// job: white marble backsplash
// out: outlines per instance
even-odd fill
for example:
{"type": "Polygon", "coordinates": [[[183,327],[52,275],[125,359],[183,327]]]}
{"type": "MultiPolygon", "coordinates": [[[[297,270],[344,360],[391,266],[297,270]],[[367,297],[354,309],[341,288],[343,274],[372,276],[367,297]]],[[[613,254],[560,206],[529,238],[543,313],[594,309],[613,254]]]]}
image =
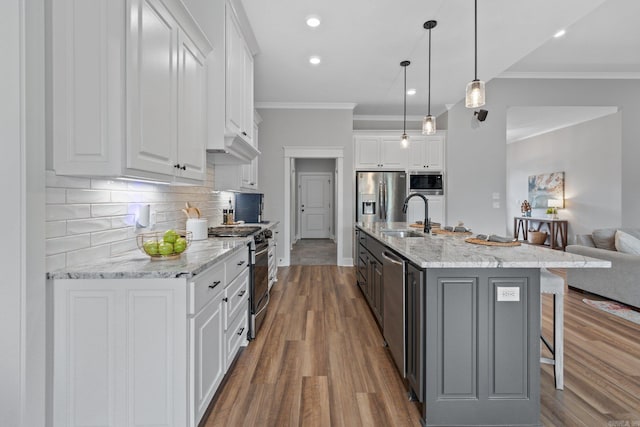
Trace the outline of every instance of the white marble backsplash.
{"type": "MultiPolygon", "coordinates": [[[[186,215],[181,211],[187,201],[200,209],[203,217],[207,218],[210,225],[222,224],[222,209],[227,207],[229,199],[233,200],[232,193],[222,192],[214,193],[214,165],[208,164],[205,186],[174,186],[132,181],[60,176],[51,171],[46,172],[46,270],[52,271],[71,266],[84,264],[92,260],[112,257],[136,248],[135,215],[141,206],[149,204],[151,210],[156,212],[156,230],[165,230],[170,228],[185,229],[186,215]]],[[[152,231],[140,227],[137,232],[152,231]]]]}

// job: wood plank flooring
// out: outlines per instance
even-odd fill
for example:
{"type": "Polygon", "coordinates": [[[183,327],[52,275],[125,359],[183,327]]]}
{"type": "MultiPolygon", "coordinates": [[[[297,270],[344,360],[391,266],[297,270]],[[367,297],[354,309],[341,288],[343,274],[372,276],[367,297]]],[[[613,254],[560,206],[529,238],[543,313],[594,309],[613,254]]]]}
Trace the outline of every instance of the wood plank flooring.
{"type": "MultiPolygon", "coordinates": [[[[279,269],[279,281],[272,289],[269,310],[263,327],[258,336],[239,357],[226,383],[219,392],[206,426],[420,426],[420,414],[415,405],[407,400],[405,388],[387,350],[375,321],[355,283],[355,269],[334,266],[295,266],[279,269]]],[[[585,295],[572,290],[565,299],[565,391],[554,389],[552,365],[543,365],[541,371],[541,420],[545,426],[640,426],[640,326],[589,307],[581,301],[585,295]]],[[[551,334],[551,297],[543,294],[543,328],[546,334],[551,334]]]]}

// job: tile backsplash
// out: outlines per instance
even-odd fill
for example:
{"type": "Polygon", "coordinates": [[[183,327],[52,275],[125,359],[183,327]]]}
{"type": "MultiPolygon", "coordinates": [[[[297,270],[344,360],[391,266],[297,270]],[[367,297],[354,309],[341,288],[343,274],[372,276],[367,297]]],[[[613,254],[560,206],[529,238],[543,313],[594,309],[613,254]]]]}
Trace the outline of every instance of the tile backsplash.
{"type": "Polygon", "coordinates": [[[71,266],[83,264],[95,259],[109,257],[136,248],[135,233],[153,231],[147,228],[135,228],[136,215],[140,207],[149,204],[151,210],[156,212],[155,230],[185,229],[186,217],[181,210],[187,202],[201,210],[202,217],[207,218],[210,226],[222,224],[222,209],[228,207],[229,199],[233,200],[232,193],[214,191],[214,165],[208,164],[207,169],[207,178],[204,186],[174,186],[133,181],[58,176],[52,171],[46,172],[46,262],[47,272],[71,266]]]}

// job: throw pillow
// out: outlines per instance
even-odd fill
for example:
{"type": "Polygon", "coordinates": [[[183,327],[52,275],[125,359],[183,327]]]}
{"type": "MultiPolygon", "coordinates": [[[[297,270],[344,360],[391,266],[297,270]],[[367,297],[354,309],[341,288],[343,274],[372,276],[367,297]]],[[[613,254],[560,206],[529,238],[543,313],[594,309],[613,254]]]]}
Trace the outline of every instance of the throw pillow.
{"type": "Polygon", "coordinates": [[[615,234],[615,246],[618,251],[624,253],[636,255],[640,255],[640,240],[623,231],[617,230],[615,234]]]}
{"type": "Polygon", "coordinates": [[[614,251],[616,250],[615,243],[615,235],[616,229],[610,228],[605,229],[598,229],[593,231],[592,235],[596,248],[605,249],[614,251]]]}

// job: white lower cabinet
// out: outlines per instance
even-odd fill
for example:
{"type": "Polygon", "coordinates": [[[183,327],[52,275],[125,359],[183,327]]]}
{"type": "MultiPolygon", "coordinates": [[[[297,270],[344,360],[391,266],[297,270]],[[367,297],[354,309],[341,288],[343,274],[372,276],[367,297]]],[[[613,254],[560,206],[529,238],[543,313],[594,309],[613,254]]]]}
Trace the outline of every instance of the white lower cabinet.
{"type": "Polygon", "coordinates": [[[248,251],[246,247],[240,247],[227,257],[192,278],[114,279],[55,279],[48,282],[50,326],[48,344],[51,419],[48,425],[69,427],[95,425],[119,427],[148,425],[159,426],[197,426],[240,347],[247,344],[249,280],[248,251]]]}
{"type": "Polygon", "coordinates": [[[52,426],[128,426],[151,425],[178,426],[185,425],[187,420],[186,401],[187,343],[186,288],[184,279],[94,279],[90,280],[56,280],[53,285],[53,323],[51,360],[52,400],[52,426]]]}

